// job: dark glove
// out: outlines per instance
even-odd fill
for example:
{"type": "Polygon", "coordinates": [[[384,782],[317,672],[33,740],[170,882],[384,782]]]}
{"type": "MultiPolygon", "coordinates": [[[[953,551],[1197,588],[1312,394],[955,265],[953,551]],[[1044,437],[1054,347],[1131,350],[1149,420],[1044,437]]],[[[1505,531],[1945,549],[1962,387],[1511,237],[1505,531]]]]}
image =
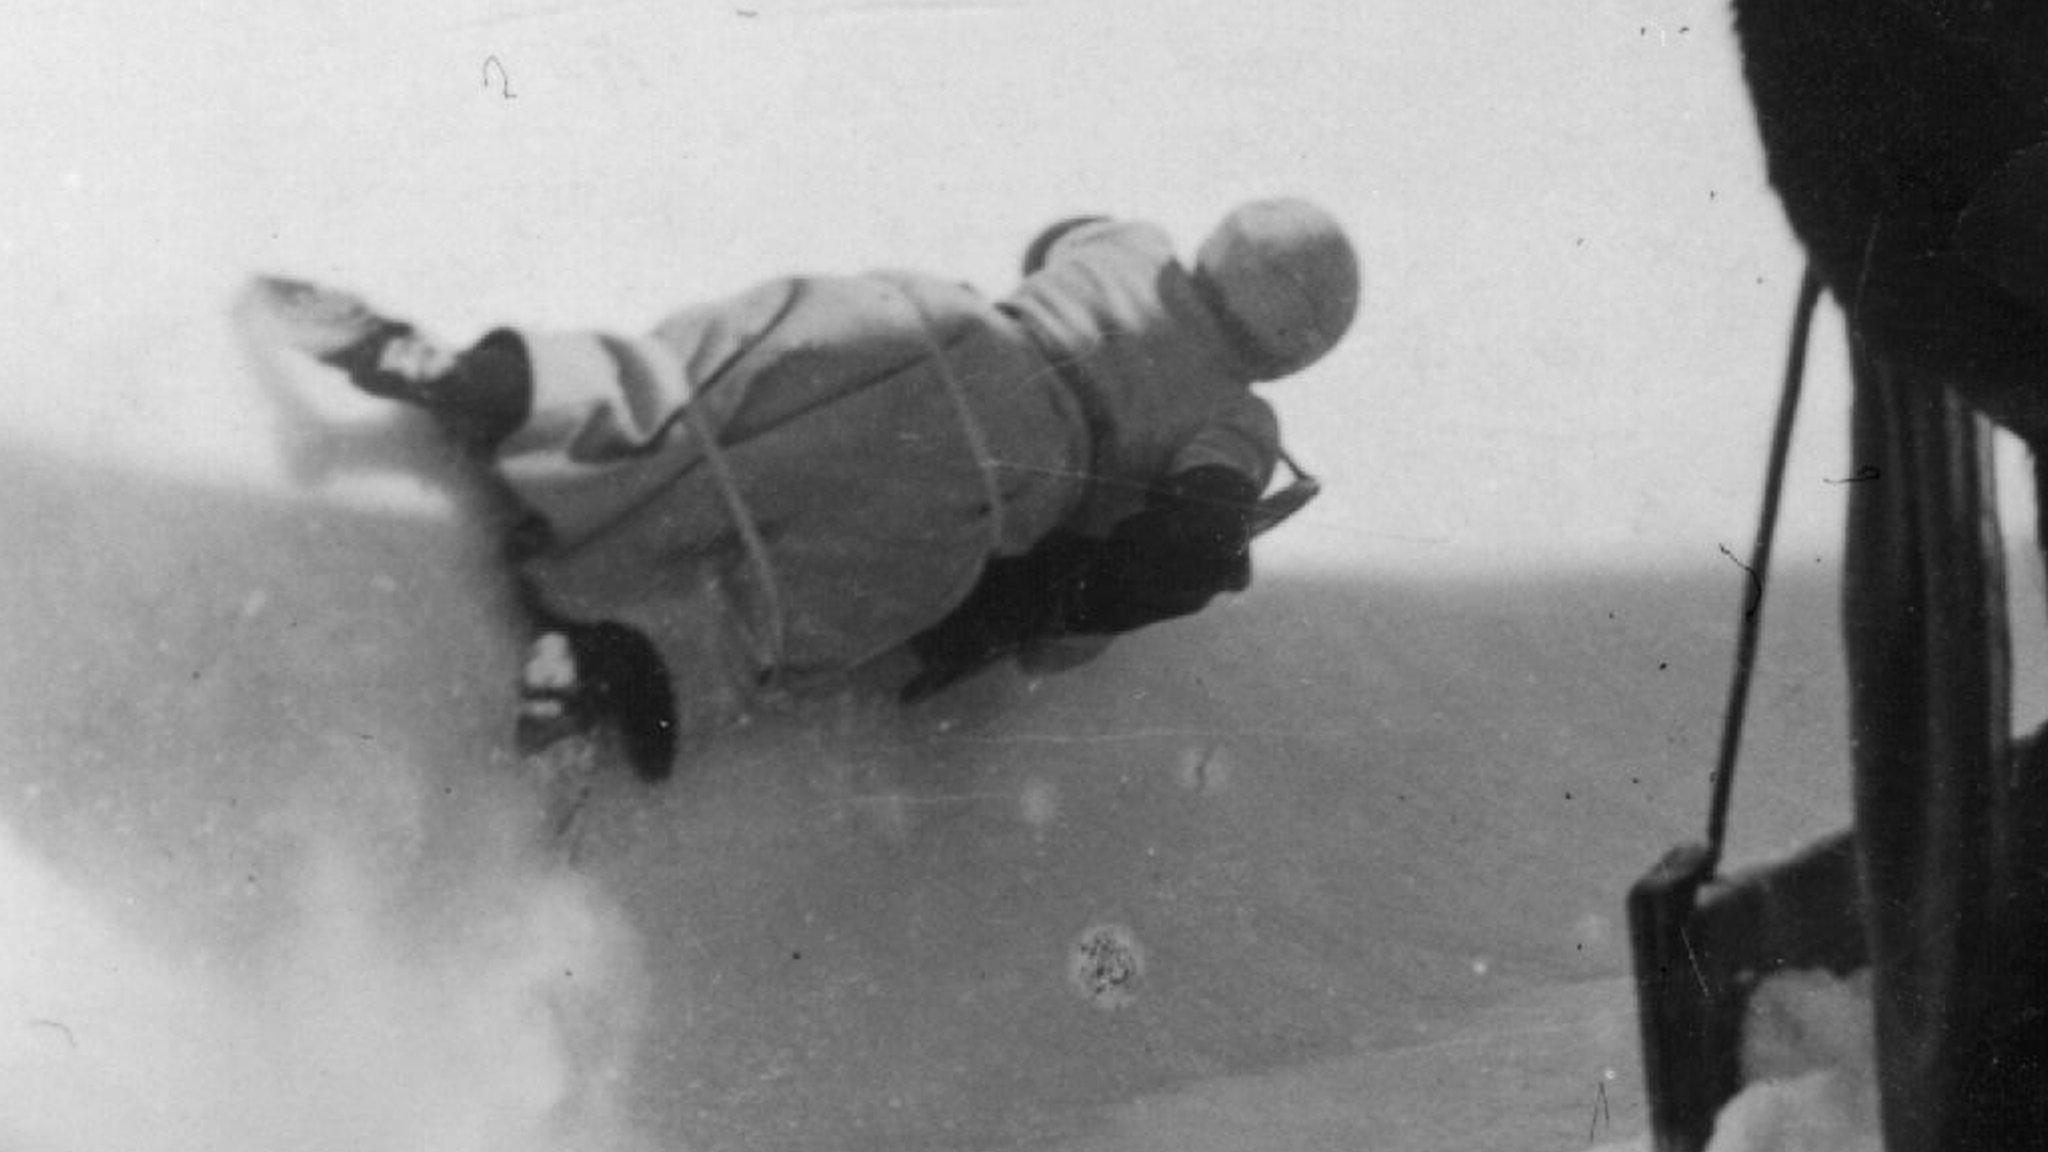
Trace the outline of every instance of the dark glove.
{"type": "Polygon", "coordinates": [[[991,559],[970,596],[942,621],[912,638],[908,645],[923,669],[900,693],[905,704],[920,700],[1022,649],[1028,642],[1062,635],[1078,588],[1083,585],[1103,543],[1067,531],[1054,531],[1023,556],[991,559]]]}
{"type": "Polygon", "coordinates": [[[1113,533],[1113,538],[1129,539],[1177,561],[1193,565],[1228,566],[1236,570],[1247,557],[1260,493],[1254,479],[1226,465],[1205,465],[1174,475],[1150,495],[1144,510],[1125,520],[1113,533]]]}
{"type": "Polygon", "coordinates": [[[991,560],[970,597],[941,622],[910,640],[909,645],[923,669],[899,695],[905,703],[916,702],[1019,651],[1031,642],[1064,636],[1117,634],[1198,611],[1219,593],[1244,589],[1250,581],[1249,545],[1260,492],[1252,478],[1224,466],[1204,466],[1175,475],[1152,493],[1144,509],[1121,522],[1106,540],[1055,530],[1024,556],[991,560]]]}
{"type": "Polygon", "coordinates": [[[1118,524],[1069,600],[1064,624],[1070,632],[1117,633],[1200,611],[1218,593],[1243,590],[1250,582],[1249,548],[1260,494],[1256,481],[1236,469],[1211,464],[1176,474],[1152,493],[1144,509],[1118,524]]]}

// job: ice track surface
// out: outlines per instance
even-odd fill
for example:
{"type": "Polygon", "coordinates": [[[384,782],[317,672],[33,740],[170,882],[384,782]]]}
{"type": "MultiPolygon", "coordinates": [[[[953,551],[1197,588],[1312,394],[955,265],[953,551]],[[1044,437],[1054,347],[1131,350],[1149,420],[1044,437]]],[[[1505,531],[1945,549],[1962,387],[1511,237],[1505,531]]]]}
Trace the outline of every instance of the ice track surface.
{"type": "MultiPolygon", "coordinates": [[[[0,511],[8,523],[0,752],[0,1146],[28,1149],[334,1149],[1573,1148],[1639,1134],[1643,1123],[1620,904],[1627,881],[1699,821],[1732,599],[1727,582],[1571,572],[1515,580],[1273,577],[1241,601],[1128,641],[1091,668],[1034,684],[999,673],[907,713],[856,692],[736,733],[657,790],[613,778],[598,793],[573,867],[544,851],[505,746],[516,637],[481,537],[445,511],[372,509],[316,495],[246,493],[17,452],[0,465],[0,511]]],[[[1831,596],[1822,582],[1786,582],[1736,829],[1753,852],[1777,852],[1832,824],[1839,800],[1831,596]]]]}

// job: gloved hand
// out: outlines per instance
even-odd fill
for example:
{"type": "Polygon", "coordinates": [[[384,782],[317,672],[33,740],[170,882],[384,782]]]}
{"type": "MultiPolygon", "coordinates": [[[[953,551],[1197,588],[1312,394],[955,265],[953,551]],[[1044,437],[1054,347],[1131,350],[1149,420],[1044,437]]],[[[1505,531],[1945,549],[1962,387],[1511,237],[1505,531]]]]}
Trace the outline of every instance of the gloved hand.
{"type": "Polygon", "coordinates": [[[1206,465],[1175,475],[1153,492],[1144,509],[1118,523],[1070,604],[1065,623],[1071,631],[1090,633],[1120,632],[1199,611],[1219,592],[1243,590],[1250,582],[1249,546],[1260,492],[1255,480],[1239,471],[1220,465],[1206,465]]]}
{"type": "Polygon", "coordinates": [[[1112,539],[1124,539],[1157,552],[1160,557],[1196,566],[1235,566],[1248,556],[1254,516],[1260,494],[1254,479],[1226,465],[1205,465],[1174,475],[1150,495],[1144,510],[1127,519],[1114,530],[1112,539]]]}
{"type": "Polygon", "coordinates": [[[1062,636],[1116,634],[1198,611],[1219,593],[1244,589],[1250,581],[1249,545],[1260,492],[1253,478],[1225,466],[1202,466],[1173,476],[1151,494],[1144,509],[1122,521],[1105,540],[1061,530],[1049,534],[1024,556],[991,560],[971,595],[943,621],[913,638],[908,645],[923,669],[899,694],[905,704],[920,700],[1023,649],[1029,642],[1062,636]]]}
{"type": "Polygon", "coordinates": [[[1103,543],[1057,529],[1023,556],[991,559],[970,596],[942,621],[914,637],[907,646],[919,659],[923,669],[899,695],[906,704],[922,699],[1022,649],[1029,641],[1062,635],[1078,587],[1082,586],[1103,543]]]}

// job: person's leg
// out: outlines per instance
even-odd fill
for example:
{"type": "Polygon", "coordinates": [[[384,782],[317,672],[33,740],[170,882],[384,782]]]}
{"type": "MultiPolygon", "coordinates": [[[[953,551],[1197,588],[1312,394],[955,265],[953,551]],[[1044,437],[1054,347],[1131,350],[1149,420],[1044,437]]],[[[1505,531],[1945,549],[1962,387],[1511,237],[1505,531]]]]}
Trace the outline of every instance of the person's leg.
{"type": "Polygon", "coordinates": [[[637,775],[652,782],[667,778],[672,770],[679,742],[671,682],[659,653],[647,638],[631,628],[608,622],[589,624],[544,619],[522,672],[517,741],[522,753],[533,754],[565,738],[583,735],[607,723],[615,728],[623,752],[637,775]]]}
{"type": "Polygon", "coordinates": [[[522,340],[510,330],[493,331],[470,349],[452,355],[404,325],[370,333],[361,341],[318,358],[345,371],[353,383],[368,393],[424,408],[458,439],[483,449],[492,448],[524,424],[530,412],[533,392],[532,371],[522,340]]]}
{"type": "Polygon", "coordinates": [[[467,351],[453,352],[407,322],[381,314],[359,296],[311,282],[259,276],[244,296],[252,314],[279,341],[345,373],[355,386],[368,394],[425,408],[461,440],[489,450],[524,424],[533,406],[533,371],[524,341],[511,330],[495,330],[467,351]]]}

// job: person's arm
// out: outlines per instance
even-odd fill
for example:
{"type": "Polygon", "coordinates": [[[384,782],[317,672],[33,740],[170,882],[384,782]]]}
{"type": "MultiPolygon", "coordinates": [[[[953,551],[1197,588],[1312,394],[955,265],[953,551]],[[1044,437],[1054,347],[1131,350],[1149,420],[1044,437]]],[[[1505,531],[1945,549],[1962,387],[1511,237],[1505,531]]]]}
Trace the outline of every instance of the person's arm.
{"type": "Polygon", "coordinates": [[[1250,545],[1261,486],[1252,476],[1227,465],[1205,464],[1174,474],[1152,492],[1142,510],[1120,522],[1094,552],[1083,576],[1070,587],[1060,622],[1066,631],[1083,634],[1115,634],[1200,611],[1218,594],[1244,590],[1251,580],[1250,545]]]}
{"type": "Polygon", "coordinates": [[[1226,466],[1250,477],[1262,490],[1271,480],[1281,453],[1278,417],[1267,402],[1248,390],[1206,414],[1204,426],[1175,451],[1167,469],[1169,476],[1212,465],[1226,466]]]}
{"type": "Polygon", "coordinates": [[[1249,548],[1260,489],[1252,477],[1222,465],[1206,465],[1172,476],[1152,493],[1144,509],[1120,522],[1107,538],[1092,538],[1058,529],[1023,556],[991,560],[970,596],[940,623],[914,637],[908,645],[922,669],[900,694],[905,703],[918,701],[1025,649],[1030,643],[1066,636],[1110,636],[1200,611],[1218,594],[1245,589],[1250,581],[1249,548]]]}
{"type": "Polygon", "coordinates": [[[918,658],[922,671],[899,693],[905,704],[917,701],[1020,651],[1030,642],[1066,635],[1063,619],[1079,585],[1083,583],[1102,543],[1065,530],[1054,530],[1024,555],[990,559],[970,595],[943,620],[912,638],[906,647],[918,658]]]}
{"type": "Polygon", "coordinates": [[[1118,633],[1198,611],[1218,594],[1246,589],[1251,581],[1250,546],[1262,496],[1280,455],[1278,420],[1270,406],[1248,391],[1212,413],[1205,426],[1173,455],[1167,477],[1153,487],[1143,508],[1116,525],[1067,605],[1064,620],[1067,631],[1088,634],[1118,633]]]}

